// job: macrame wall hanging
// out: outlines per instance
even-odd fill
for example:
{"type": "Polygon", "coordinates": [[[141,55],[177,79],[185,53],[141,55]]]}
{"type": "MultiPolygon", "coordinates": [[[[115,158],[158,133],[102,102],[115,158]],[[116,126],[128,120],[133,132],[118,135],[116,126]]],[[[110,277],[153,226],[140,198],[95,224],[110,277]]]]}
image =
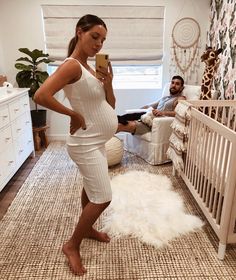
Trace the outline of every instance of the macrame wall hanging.
{"type": "Polygon", "coordinates": [[[200,48],[200,27],[198,23],[195,19],[189,17],[185,17],[176,22],[173,28],[172,33],[172,50],[171,57],[170,72],[172,76],[177,74],[181,75],[184,79],[187,84],[191,79],[191,82],[198,83],[198,71],[200,64],[199,50],[200,48]]]}

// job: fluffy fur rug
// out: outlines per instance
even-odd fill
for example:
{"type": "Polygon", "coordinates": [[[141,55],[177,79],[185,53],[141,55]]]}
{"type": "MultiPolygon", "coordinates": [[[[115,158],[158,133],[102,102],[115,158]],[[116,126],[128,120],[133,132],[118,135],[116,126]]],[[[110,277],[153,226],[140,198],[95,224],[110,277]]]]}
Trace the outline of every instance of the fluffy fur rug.
{"type": "Polygon", "coordinates": [[[170,180],[167,176],[151,174],[151,173],[139,171],[128,171],[130,172],[113,177],[112,182],[113,199],[107,210],[107,215],[105,215],[103,225],[103,230],[113,237],[120,237],[130,235],[138,238],[143,242],[158,247],[168,244],[170,240],[174,239],[180,235],[195,231],[202,227],[203,223],[198,217],[187,214],[185,211],[182,199],[177,193],[172,190],[172,185],[170,180]]]}

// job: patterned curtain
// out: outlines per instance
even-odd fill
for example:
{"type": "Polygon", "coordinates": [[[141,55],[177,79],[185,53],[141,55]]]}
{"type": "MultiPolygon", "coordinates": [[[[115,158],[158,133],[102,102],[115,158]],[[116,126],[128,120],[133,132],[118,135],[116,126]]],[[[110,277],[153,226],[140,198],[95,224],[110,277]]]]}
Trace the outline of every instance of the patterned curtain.
{"type": "Polygon", "coordinates": [[[221,61],[213,82],[213,86],[218,92],[219,99],[229,100],[236,99],[236,65],[235,61],[236,55],[236,0],[212,0],[211,5],[210,22],[211,22],[208,34],[207,43],[210,46],[214,48],[222,48],[224,52],[220,55],[221,61]]]}

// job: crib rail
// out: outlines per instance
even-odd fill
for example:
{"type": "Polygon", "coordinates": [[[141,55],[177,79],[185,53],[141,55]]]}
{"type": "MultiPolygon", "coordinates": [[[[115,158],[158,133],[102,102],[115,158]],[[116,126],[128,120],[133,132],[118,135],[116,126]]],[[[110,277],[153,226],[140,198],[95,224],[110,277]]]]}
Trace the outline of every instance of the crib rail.
{"type": "Polygon", "coordinates": [[[220,123],[228,127],[234,131],[236,131],[236,100],[192,100],[188,101],[180,101],[189,104],[189,103],[195,108],[199,109],[206,115],[216,120],[220,123]]]}
{"type": "Polygon", "coordinates": [[[189,127],[187,152],[184,158],[184,169],[181,175],[209,222],[220,239],[220,244],[224,244],[236,242],[236,231],[235,227],[236,221],[236,177],[235,173],[236,159],[236,123],[235,119],[236,107],[236,101],[210,101],[209,104],[205,101],[191,101],[191,119],[189,127]],[[218,115],[213,120],[211,113],[213,108],[218,115]],[[208,116],[203,113],[207,107],[208,116]],[[201,112],[198,109],[203,106],[203,112],[201,112]]]}

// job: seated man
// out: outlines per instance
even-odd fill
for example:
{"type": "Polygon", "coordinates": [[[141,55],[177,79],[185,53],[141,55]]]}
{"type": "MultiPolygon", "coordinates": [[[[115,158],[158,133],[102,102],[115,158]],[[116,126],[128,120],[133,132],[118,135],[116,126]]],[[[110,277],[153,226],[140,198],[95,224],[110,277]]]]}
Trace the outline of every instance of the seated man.
{"type": "MultiPolygon", "coordinates": [[[[182,77],[180,76],[173,76],[171,82],[169,90],[170,91],[170,95],[166,96],[163,97],[156,102],[142,107],[142,109],[146,109],[150,107],[154,108],[153,109],[152,112],[155,117],[164,116],[169,116],[173,117],[175,116],[175,112],[174,110],[177,104],[179,99],[186,99],[184,98],[186,97],[182,96],[182,91],[184,87],[184,81],[182,77]]],[[[119,122],[117,132],[126,131],[124,132],[129,132],[133,134],[143,134],[150,131],[151,129],[150,127],[145,124],[139,119],[140,120],[127,121],[126,124],[122,123],[119,122]]]]}

